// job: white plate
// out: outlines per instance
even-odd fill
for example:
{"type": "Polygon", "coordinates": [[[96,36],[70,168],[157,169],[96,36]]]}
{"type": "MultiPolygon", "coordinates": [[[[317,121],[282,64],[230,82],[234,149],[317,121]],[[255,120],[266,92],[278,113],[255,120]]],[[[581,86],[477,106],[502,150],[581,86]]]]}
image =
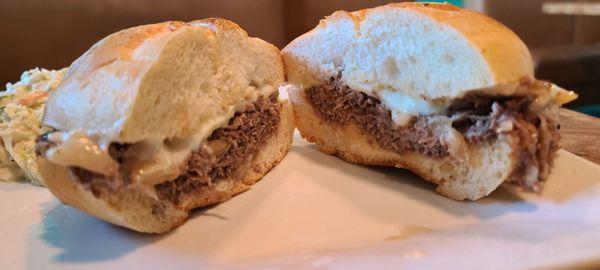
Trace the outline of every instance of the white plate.
{"type": "Polygon", "coordinates": [[[554,170],[542,194],[521,193],[509,187],[503,187],[479,202],[456,202],[433,193],[434,186],[405,171],[387,168],[376,168],[352,165],[319,152],[315,148],[296,137],[292,150],[282,162],[250,190],[216,207],[195,212],[189,221],[172,233],[162,236],[142,235],[107,224],[60,203],[45,189],[23,184],[0,183],[0,265],[2,269],[83,269],[200,268],[204,266],[225,267],[350,269],[374,268],[419,268],[488,269],[587,266],[599,263],[600,255],[600,167],[564,151],[560,151],[554,170]]]}

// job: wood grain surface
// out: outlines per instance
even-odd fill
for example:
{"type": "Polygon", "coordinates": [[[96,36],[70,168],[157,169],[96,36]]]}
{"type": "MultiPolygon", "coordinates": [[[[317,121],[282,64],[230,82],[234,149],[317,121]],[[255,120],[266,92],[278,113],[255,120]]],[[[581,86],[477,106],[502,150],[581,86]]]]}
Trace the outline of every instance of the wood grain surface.
{"type": "Polygon", "coordinates": [[[561,109],[560,114],[560,121],[562,138],[561,139],[561,147],[566,150],[572,153],[582,157],[595,163],[600,165],[600,118],[597,118],[566,109],[561,109]]]}

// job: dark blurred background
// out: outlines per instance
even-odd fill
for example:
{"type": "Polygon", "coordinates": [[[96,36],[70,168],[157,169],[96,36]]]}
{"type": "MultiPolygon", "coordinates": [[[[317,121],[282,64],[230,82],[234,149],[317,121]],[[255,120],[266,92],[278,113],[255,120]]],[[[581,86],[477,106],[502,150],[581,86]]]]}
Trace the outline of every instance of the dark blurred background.
{"type": "MultiPolygon", "coordinates": [[[[223,17],[237,22],[252,35],[267,40],[281,48],[295,37],[314,27],[320,19],[336,10],[354,10],[398,1],[372,0],[218,0],[93,0],[0,0],[0,35],[2,39],[0,46],[0,83],[17,81],[22,71],[35,67],[58,68],[67,66],[93,44],[104,36],[124,28],[144,24],[172,20],[190,21],[196,19],[210,17],[223,17]]],[[[554,0],[455,0],[449,2],[486,13],[502,22],[515,31],[531,49],[536,63],[536,74],[538,78],[550,80],[564,87],[576,90],[582,98],[569,106],[591,114],[600,114],[600,110],[596,104],[600,104],[600,1],[554,0]]]]}

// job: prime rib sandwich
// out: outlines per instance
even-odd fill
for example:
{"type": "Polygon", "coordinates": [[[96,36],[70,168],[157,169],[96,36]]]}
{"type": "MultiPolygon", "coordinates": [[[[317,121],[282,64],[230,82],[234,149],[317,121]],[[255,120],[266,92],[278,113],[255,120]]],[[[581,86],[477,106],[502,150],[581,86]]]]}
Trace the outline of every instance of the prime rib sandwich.
{"type": "Polygon", "coordinates": [[[317,145],[321,151],[354,163],[405,168],[436,184],[439,193],[456,200],[476,200],[489,194],[503,183],[509,182],[517,184],[528,190],[537,191],[550,172],[558,147],[559,127],[557,116],[559,106],[573,99],[575,95],[549,83],[534,79],[532,58],[525,44],[511,30],[485,15],[444,4],[400,3],[352,12],[339,11],[321,21],[316,28],[294,40],[282,50],[297,125],[303,137],[317,145]]]}
{"type": "Polygon", "coordinates": [[[290,148],[294,126],[291,104],[278,98],[278,88],[284,81],[283,64],[279,50],[271,44],[250,36],[237,25],[224,19],[207,19],[187,23],[175,21],[136,27],[120,31],[101,40],[71,65],[63,81],[48,99],[42,123],[53,130],[38,138],[37,149],[40,156],[37,161],[42,176],[50,191],[63,202],[109,222],[141,232],[164,233],[183,223],[192,209],[221,202],[248,189],[280,161],[290,148]]]}

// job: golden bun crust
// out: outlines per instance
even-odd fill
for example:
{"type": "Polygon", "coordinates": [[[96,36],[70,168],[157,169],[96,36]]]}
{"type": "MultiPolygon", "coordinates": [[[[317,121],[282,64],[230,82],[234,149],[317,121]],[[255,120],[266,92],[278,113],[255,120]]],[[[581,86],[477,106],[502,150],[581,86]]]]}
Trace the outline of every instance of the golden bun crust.
{"type": "Polygon", "coordinates": [[[55,165],[41,157],[36,161],[49,190],[64,203],[73,206],[87,213],[112,223],[140,232],[149,233],[165,233],[184,223],[189,216],[189,212],[193,209],[218,203],[226,200],[250,188],[250,186],[262,178],[266,173],[280,162],[289,150],[291,146],[294,127],[293,110],[289,101],[282,101],[280,114],[281,120],[276,131],[259,152],[246,162],[242,167],[238,168],[230,178],[217,181],[211,186],[186,195],[177,206],[169,201],[155,199],[142,192],[139,188],[130,187],[114,192],[103,192],[97,197],[93,195],[91,191],[84,188],[69,172],[67,168],[55,165]]]}
{"type": "Polygon", "coordinates": [[[513,82],[523,77],[533,77],[533,62],[528,48],[510,29],[483,14],[458,8],[448,4],[424,3],[398,3],[352,12],[338,11],[322,20],[317,27],[297,38],[285,47],[282,51],[289,83],[309,88],[341,73],[344,83],[356,90],[367,92],[377,88],[384,87],[413,96],[423,96],[429,99],[458,96],[468,90],[493,86],[497,84],[513,82]]]}
{"type": "Polygon", "coordinates": [[[225,124],[235,111],[235,107],[253,96],[271,94],[284,80],[283,65],[279,51],[272,45],[259,39],[249,37],[246,32],[234,23],[223,19],[210,19],[187,23],[175,21],[135,27],[123,30],[108,36],[97,43],[73,63],[61,84],[48,99],[42,123],[62,131],[80,129],[105,141],[114,142],[134,142],[147,139],[182,138],[201,133],[206,134],[225,124]]]}

